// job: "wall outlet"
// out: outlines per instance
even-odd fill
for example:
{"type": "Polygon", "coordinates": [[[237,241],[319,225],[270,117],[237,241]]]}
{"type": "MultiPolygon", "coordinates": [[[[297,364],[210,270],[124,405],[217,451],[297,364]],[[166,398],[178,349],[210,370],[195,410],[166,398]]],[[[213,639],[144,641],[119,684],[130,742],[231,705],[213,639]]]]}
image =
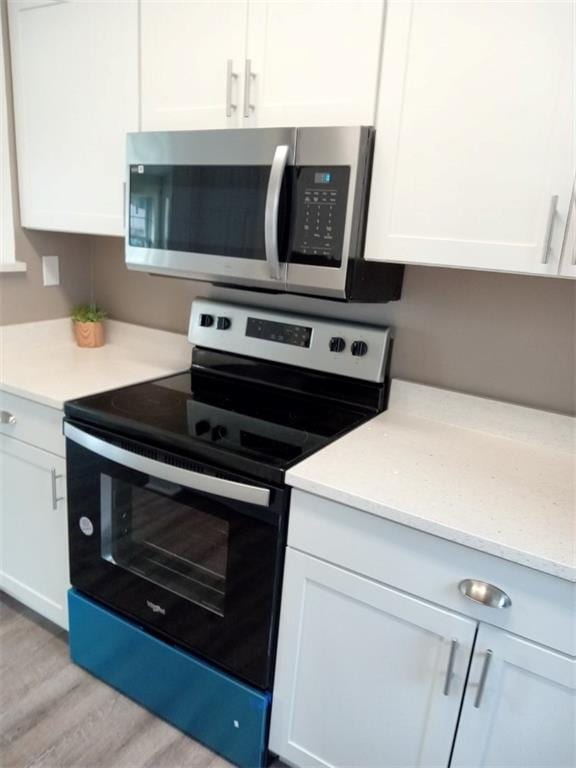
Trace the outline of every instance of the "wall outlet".
{"type": "Polygon", "coordinates": [[[59,256],[42,256],[43,280],[43,285],[47,287],[50,286],[56,286],[60,284],[59,260],[59,256]]]}

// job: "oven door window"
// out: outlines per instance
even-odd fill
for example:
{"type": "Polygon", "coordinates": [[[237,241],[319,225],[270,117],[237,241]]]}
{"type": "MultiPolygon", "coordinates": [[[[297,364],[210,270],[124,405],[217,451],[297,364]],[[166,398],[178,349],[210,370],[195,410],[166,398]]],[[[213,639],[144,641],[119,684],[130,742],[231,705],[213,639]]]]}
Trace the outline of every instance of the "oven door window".
{"type": "MultiPolygon", "coordinates": [[[[111,563],[170,591],[219,615],[224,616],[226,594],[230,528],[224,514],[220,515],[218,502],[204,502],[198,508],[177,500],[180,487],[152,479],[144,486],[133,485],[105,474],[101,474],[101,557],[111,563]]],[[[156,606],[156,610],[162,612],[162,606],[156,606]]]]}

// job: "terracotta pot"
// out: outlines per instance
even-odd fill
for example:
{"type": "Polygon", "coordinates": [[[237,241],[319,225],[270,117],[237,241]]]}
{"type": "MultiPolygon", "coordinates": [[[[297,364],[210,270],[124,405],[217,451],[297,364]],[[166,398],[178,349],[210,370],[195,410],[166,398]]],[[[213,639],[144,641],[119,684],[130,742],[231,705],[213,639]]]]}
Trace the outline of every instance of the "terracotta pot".
{"type": "Polygon", "coordinates": [[[92,348],[102,347],[104,344],[104,330],[102,322],[73,322],[76,342],[79,347],[92,348]]]}

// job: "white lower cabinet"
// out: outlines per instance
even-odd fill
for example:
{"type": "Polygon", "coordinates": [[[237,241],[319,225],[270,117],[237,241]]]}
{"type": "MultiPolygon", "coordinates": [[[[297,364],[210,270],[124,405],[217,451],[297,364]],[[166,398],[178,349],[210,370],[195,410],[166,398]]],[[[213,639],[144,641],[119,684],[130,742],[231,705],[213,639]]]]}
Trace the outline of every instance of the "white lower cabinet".
{"type": "Polygon", "coordinates": [[[31,608],[62,627],[67,628],[67,613],[66,596],[69,585],[66,500],[65,459],[10,437],[0,436],[0,588],[31,608]]]}
{"type": "Polygon", "coordinates": [[[576,764],[576,659],[569,657],[487,625],[481,625],[475,647],[451,768],[570,768],[576,764]]]}
{"type": "Polygon", "coordinates": [[[574,654],[573,613],[576,585],[316,496],[294,490],[291,504],[269,748],[291,765],[307,768],[570,768],[576,765],[576,658],[574,654]],[[464,598],[457,586],[468,577],[499,586],[511,598],[507,608],[496,608],[464,598]]]}
{"type": "Polygon", "coordinates": [[[340,766],[348,768],[382,768],[404,766],[446,766],[449,760],[476,629],[476,622],[289,548],[286,564],[278,656],[269,748],[296,766],[340,766]]]}

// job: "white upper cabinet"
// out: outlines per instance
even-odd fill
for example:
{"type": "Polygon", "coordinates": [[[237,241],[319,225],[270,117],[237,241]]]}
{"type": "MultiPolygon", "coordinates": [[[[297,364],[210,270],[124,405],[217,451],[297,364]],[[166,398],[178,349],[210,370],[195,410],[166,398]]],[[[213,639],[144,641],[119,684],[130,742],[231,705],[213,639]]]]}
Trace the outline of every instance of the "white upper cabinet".
{"type": "Polygon", "coordinates": [[[576,278],[576,184],[572,194],[565,237],[562,249],[561,261],[560,266],[560,271],[562,275],[576,278]]]}
{"type": "Polygon", "coordinates": [[[384,8],[384,0],[249,0],[248,53],[252,75],[245,105],[245,116],[251,126],[372,125],[374,121],[384,8]]]}
{"type": "Polygon", "coordinates": [[[576,660],[487,625],[481,625],[477,639],[451,765],[456,768],[572,768],[576,763],[576,741],[574,737],[574,728],[576,716],[576,660]]]}
{"type": "Polygon", "coordinates": [[[138,6],[136,0],[45,2],[30,3],[10,0],[10,24],[21,219],[23,227],[111,235],[123,234],[123,194],[125,134],[138,129],[138,6]]]}
{"type": "Polygon", "coordinates": [[[377,118],[377,135],[366,249],[367,259],[540,274],[558,274],[575,167],[574,86],[574,3],[557,1],[509,2],[502,0],[422,1],[390,0],[387,10],[377,118]]]}
{"type": "Polygon", "coordinates": [[[242,76],[244,71],[246,26],[248,15],[248,3],[243,0],[215,2],[211,0],[189,0],[183,3],[171,0],[141,0],[141,16],[142,130],[176,130],[239,127],[241,123],[242,76]]]}
{"type": "Polygon", "coordinates": [[[174,130],[249,127],[370,124],[374,122],[384,9],[384,0],[224,0],[217,2],[210,0],[141,0],[141,90],[143,130],[174,130]]]}

